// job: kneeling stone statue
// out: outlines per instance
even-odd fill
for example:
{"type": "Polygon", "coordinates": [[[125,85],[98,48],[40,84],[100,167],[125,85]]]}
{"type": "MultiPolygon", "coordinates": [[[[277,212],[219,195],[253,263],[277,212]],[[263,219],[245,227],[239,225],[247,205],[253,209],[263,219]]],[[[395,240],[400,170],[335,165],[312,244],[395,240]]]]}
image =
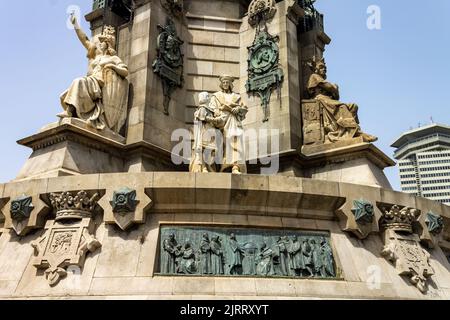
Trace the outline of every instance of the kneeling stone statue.
{"type": "Polygon", "coordinates": [[[118,134],[126,122],[127,114],[127,109],[129,84],[127,79],[128,73],[128,68],[117,55],[114,48],[116,40],[114,27],[105,26],[103,33],[90,40],[81,28],[75,16],[71,16],[71,21],[74,26],[77,35],[82,44],[87,50],[87,56],[89,60],[89,70],[87,76],[81,78],[75,79],[69,89],[61,95],[61,104],[64,110],[58,117],[63,118],[75,117],[85,121],[90,125],[99,130],[109,129],[118,134]]]}

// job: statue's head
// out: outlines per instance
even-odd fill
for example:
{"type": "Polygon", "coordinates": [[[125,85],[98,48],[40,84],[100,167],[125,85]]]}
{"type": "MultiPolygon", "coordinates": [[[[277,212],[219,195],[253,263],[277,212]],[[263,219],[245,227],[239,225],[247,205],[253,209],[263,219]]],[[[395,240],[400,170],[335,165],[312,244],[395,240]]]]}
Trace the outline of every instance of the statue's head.
{"type": "Polygon", "coordinates": [[[219,78],[220,84],[220,88],[225,92],[232,92],[233,88],[234,77],[228,75],[224,75],[219,78]]]}
{"type": "Polygon", "coordinates": [[[199,104],[202,105],[208,104],[210,100],[210,96],[208,92],[203,92],[199,93],[199,104]]]}
{"type": "Polygon", "coordinates": [[[114,27],[110,26],[106,26],[103,31],[101,35],[98,36],[99,44],[99,49],[103,52],[101,53],[105,53],[109,55],[114,55],[116,54],[115,47],[116,42],[115,35],[115,31],[114,27]]]}
{"type": "Polygon", "coordinates": [[[314,56],[312,60],[309,62],[307,64],[315,74],[317,74],[321,76],[325,79],[326,79],[327,68],[326,65],[324,58],[320,58],[320,59],[314,56]]]}

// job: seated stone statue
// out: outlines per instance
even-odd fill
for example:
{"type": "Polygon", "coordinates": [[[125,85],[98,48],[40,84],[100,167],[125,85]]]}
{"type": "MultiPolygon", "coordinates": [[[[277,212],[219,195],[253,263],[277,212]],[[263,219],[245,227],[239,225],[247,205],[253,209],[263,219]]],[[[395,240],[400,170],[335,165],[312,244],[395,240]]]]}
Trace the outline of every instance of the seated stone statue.
{"type": "Polygon", "coordinates": [[[61,95],[61,102],[64,112],[58,115],[61,118],[73,117],[81,119],[85,121],[90,125],[99,130],[107,128],[117,133],[119,133],[125,123],[127,115],[128,92],[129,86],[127,79],[128,73],[128,68],[117,55],[115,49],[115,31],[113,27],[106,27],[101,35],[97,36],[90,40],[82,30],[74,16],[72,16],[71,21],[74,26],[78,37],[87,51],[87,56],[89,60],[89,70],[87,76],[74,80],[70,88],[61,95]]]}
{"type": "Polygon", "coordinates": [[[309,66],[314,70],[309,80],[307,88],[311,98],[319,101],[323,108],[323,122],[325,133],[325,143],[331,143],[344,140],[348,140],[353,138],[362,137],[364,142],[375,142],[377,138],[362,131],[359,124],[358,113],[358,105],[351,103],[344,103],[339,101],[339,87],[335,84],[328,82],[326,73],[327,69],[323,58],[319,61],[314,60],[309,66]]]}

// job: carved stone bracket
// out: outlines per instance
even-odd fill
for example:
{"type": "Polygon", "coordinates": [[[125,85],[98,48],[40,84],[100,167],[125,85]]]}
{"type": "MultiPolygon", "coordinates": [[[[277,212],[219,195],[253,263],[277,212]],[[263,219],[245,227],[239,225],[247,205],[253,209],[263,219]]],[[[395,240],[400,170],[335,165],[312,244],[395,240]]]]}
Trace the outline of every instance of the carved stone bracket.
{"type": "Polygon", "coordinates": [[[417,234],[413,232],[413,227],[416,223],[420,215],[420,211],[416,209],[396,205],[378,204],[383,213],[383,215],[380,221],[380,226],[383,231],[384,250],[380,253],[389,261],[393,263],[399,275],[408,277],[411,283],[413,284],[423,293],[427,293],[427,283],[429,278],[435,273],[429,262],[430,254],[420,245],[420,238],[417,234]]]}
{"type": "Polygon", "coordinates": [[[153,71],[160,76],[162,82],[164,99],[164,113],[169,116],[169,106],[172,94],[177,87],[182,88],[183,86],[183,74],[184,56],[182,53],[182,46],[184,42],[178,37],[174,22],[169,18],[167,18],[166,26],[158,25],[158,28],[160,33],[157,39],[157,57],[153,63],[153,71]]]}
{"type": "Polygon", "coordinates": [[[104,215],[105,223],[110,224],[117,224],[121,229],[125,231],[134,224],[138,224],[145,223],[145,213],[152,206],[152,201],[145,193],[144,187],[140,188],[136,190],[125,187],[123,188],[111,189],[107,190],[106,196],[99,201],[99,205],[104,209],[104,215]]]}
{"type": "Polygon", "coordinates": [[[48,221],[45,227],[46,231],[39,239],[32,243],[35,253],[33,264],[37,269],[45,269],[45,274],[50,286],[56,286],[63,278],[67,276],[67,267],[74,266],[83,267],[87,252],[94,252],[101,247],[100,243],[93,235],[95,227],[92,217],[95,212],[97,201],[99,197],[98,193],[91,194],[85,191],[76,192],[65,192],[56,194],[52,193],[49,198],[56,213],[56,219],[48,221]]]}
{"type": "Polygon", "coordinates": [[[4,206],[2,210],[3,214],[5,217],[5,229],[12,229],[20,236],[25,236],[32,230],[44,227],[45,223],[45,218],[50,211],[50,207],[40,198],[40,195],[26,195],[24,194],[20,196],[9,200],[4,206]]]}
{"type": "Polygon", "coordinates": [[[336,212],[341,221],[344,231],[351,232],[360,239],[366,239],[371,233],[375,233],[379,232],[378,220],[381,218],[381,212],[374,204],[367,200],[361,198],[353,201],[348,201],[340,208],[336,212]]]}

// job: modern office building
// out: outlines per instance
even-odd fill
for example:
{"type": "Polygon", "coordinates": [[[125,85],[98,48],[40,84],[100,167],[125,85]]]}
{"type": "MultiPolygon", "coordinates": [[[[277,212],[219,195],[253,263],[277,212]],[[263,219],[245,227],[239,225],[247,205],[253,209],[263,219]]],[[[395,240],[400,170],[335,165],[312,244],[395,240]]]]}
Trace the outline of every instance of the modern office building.
{"type": "Polygon", "coordinates": [[[399,168],[402,191],[441,202],[450,205],[450,126],[439,124],[432,124],[422,127],[420,127],[402,134],[392,145],[396,150],[393,157],[399,161],[399,168]]]}

